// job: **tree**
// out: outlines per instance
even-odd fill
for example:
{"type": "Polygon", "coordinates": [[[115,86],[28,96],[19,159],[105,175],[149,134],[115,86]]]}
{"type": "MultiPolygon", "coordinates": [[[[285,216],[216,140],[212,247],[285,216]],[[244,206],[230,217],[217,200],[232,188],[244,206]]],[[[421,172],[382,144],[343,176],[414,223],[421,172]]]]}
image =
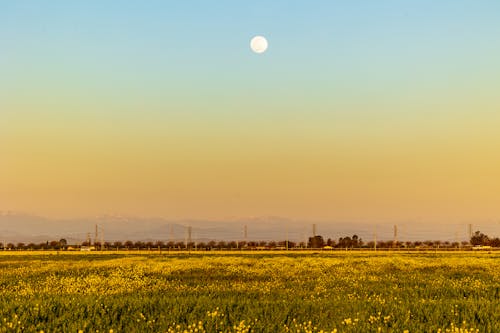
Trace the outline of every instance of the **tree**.
{"type": "Polygon", "coordinates": [[[335,240],[334,240],[330,238],[328,238],[327,241],[327,246],[330,246],[335,247],[336,243],[335,240]]]}
{"type": "Polygon", "coordinates": [[[248,245],[248,247],[254,248],[258,246],[258,242],[254,241],[249,241],[247,245],[248,245]]]}
{"type": "Polygon", "coordinates": [[[338,242],[338,246],[341,248],[350,248],[352,245],[352,241],[351,237],[347,236],[348,237],[340,238],[339,238],[338,242]]]}
{"type": "Polygon", "coordinates": [[[496,247],[500,247],[500,238],[496,237],[496,238],[491,239],[489,243],[491,245],[489,246],[496,247]]]}
{"type": "Polygon", "coordinates": [[[220,249],[226,248],[227,246],[226,242],[221,240],[221,242],[220,240],[217,244],[217,247],[220,249]]]}
{"type": "Polygon", "coordinates": [[[317,236],[309,237],[308,243],[308,247],[313,248],[322,248],[324,245],[324,240],[322,236],[318,235],[317,236]]]}
{"type": "Polygon", "coordinates": [[[351,238],[351,247],[358,247],[359,239],[359,238],[355,233],[351,238]]]}
{"type": "Polygon", "coordinates": [[[488,245],[489,243],[489,237],[479,231],[476,231],[472,237],[471,236],[470,242],[473,246],[482,245],[488,245]]]}
{"type": "Polygon", "coordinates": [[[424,244],[429,247],[430,247],[434,246],[434,242],[430,240],[427,240],[422,243],[424,244]]]}
{"type": "Polygon", "coordinates": [[[67,244],[67,240],[63,238],[59,240],[59,246],[64,249],[65,247],[66,249],[67,244]]]}
{"type": "Polygon", "coordinates": [[[295,247],[295,242],[287,240],[283,240],[283,241],[278,242],[278,246],[282,247],[283,248],[291,248],[295,247]]]}

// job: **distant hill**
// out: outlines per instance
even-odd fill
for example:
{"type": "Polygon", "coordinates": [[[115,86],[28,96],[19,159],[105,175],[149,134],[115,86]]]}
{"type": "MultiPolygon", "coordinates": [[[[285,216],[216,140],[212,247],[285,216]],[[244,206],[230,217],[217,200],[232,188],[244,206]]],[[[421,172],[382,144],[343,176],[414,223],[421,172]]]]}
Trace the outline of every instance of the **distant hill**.
{"type": "MultiPolygon", "coordinates": [[[[378,240],[389,240],[393,238],[393,223],[367,223],[334,221],[330,222],[320,221],[299,221],[275,216],[243,218],[226,221],[202,220],[170,220],[158,217],[136,217],[112,215],[104,215],[97,217],[66,219],[52,219],[44,217],[8,212],[0,212],[0,242],[43,242],[65,238],[70,243],[82,243],[87,237],[88,233],[93,240],[95,231],[95,224],[99,225],[99,233],[103,232],[104,239],[109,242],[130,240],[153,241],[159,240],[166,241],[171,239],[175,241],[183,241],[187,234],[187,227],[191,226],[193,239],[201,241],[214,240],[243,240],[245,224],[247,229],[248,240],[283,240],[287,238],[294,241],[303,241],[312,235],[312,223],[316,224],[317,234],[322,235],[325,239],[330,238],[335,239],[356,234],[366,241],[371,241],[376,233],[378,240]]],[[[407,240],[439,240],[446,241],[465,240],[467,235],[467,224],[440,224],[403,222],[398,224],[398,239],[402,241],[407,240]]],[[[498,237],[500,232],[500,223],[484,223],[480,225],[474,225],[474,230],[480,230],[488,235],[498,237]]]]}

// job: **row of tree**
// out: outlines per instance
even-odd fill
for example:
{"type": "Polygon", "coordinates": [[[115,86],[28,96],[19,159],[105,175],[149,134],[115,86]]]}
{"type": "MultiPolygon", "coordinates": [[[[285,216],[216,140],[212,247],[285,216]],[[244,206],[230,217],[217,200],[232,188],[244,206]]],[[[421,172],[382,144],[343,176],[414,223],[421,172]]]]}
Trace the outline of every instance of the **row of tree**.
{"type": "MultiPolygon", "coordinates": [[[[377,241],[376,246],[382,248],[407,248],[430,247],[451,247],[453,248],[465,246],[483,246],[500,247],[500,237],[491,238],[477,230],[472,236],[469,242],[465,241],[460,242],[438,241],[440,240],[430,241],[431,240],[423,241],[407,241],[403,242],[397,241],[377,241]]],[[[341,237],[336,241],[329,238],[325,242],[322,236],[318,236],[310,237],[308,243],[308,247],[317,248],[321,248],[325,246],[336,248],[371,248],[375,247],[375,241],[365,242],[355,234],[351,237],[341,237]]]]}
{"type": "Polygon", "coordinates": [[[500,247],[500,238],[496,237],[495,238],[491,238],[488,236],[484,234],[479,231],[476,231],[472,236],[470,240],[470,243],[475,246],[483,246],[500,247]]]}
{"type": "MultiPolygon", "coordinates": [[[[68,249],[77,249],[82,247],[100,249],[187,249],[249,249],[254,249],[319,248],[329,247],[332,248],[374,248],[376,244],[372,241],[365,243],[361,238],[356,235],[341,237],[337,240],[329,238],[325,241],[322,236],[317,235],[309,238],[308,242],[278,241],[220,241],[198,242],[172,241],[168,242],[158,241],[154,242],[150,241],[146,242],[140,241],[123,241],[107,242],[101,243],[97,241],[91,244],[87,241],[80,244],[69,245],[65,238],[58,241],[49,241],[41,243],[32,243],[26,244],[21,242],[16,244],[12,243],[4,244],[0,243],[0,248],[7,249],[27,250],[28,249],[36,250],[45,249],[61,250],[68,249]]],[[[382,248],[409,248],[430,247],[457,248],[463,246],[483,246],[500,247],[500,238],[491,238],[477,230],[471,238],[470,242],[426,241],[408,241],[404,242],[386,241],[378,241],[375,247],[382,248]]]]}

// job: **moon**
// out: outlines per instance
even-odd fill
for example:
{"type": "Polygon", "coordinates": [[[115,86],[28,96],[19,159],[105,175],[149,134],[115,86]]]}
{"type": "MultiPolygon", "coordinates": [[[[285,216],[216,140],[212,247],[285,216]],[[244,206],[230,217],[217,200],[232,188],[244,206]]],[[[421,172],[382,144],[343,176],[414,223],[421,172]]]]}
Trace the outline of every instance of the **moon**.
{"type": "Polygon", "coordinates": [[[262,36],[256,36],[252,38],[250,42],[250,47],[254,52],[259,54],[263,53],[267,50],[268,46],[268,42],[266,38],[262,36]]]}

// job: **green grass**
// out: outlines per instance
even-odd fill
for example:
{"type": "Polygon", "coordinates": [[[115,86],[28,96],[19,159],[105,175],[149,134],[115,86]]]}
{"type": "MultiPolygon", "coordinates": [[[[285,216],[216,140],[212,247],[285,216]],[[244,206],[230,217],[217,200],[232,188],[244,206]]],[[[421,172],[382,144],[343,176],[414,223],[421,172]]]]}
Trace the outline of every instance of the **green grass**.
{"type": "Polygon", "coordinates": [[[428,254],[382,253],[333,253],[314,255],[299,254],[217,255],[132,255],[118,254],[0,255],[0,292],[2,299],[0,310],[0,332],[110,332],[178,332],[187,331],[226,332],[300,332],[325,330],[343,332],[447,332],[458,332],[461,327],[466,332],[500,332],[500,253],[432,253],[428,254]]]}

